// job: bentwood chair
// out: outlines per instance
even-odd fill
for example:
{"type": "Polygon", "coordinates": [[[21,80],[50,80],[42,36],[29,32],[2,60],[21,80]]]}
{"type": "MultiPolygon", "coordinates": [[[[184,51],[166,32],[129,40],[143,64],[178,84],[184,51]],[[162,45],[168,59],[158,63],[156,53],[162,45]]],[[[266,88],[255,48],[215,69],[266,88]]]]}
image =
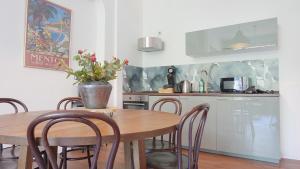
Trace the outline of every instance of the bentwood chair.
{"type": "Polygon", "coordinates": [[[177,142],[176,151],[174,152],[169,151],[169,152],[164,151],[160,152],[152,152],[147,154],[147,165],[149,168],[160,169],[198,169],[198,164],[200,149],[201,142],[205,124],[207,116],[209,109],[209,104],[202,104],[195,107],[189,112],[182,117],[180,122],[177,128],[177,142]],[[184,125],[188,125],[188,135],[189,141],[188,146],[187,155],[182,154],[182,134],[184,125]]]}
{"type": "MultiPolygon", "coordinates": [[[[28,109],[26,105],[22,102],[18,100],[11,98],[0,98],[0,103],[8,105],[8,106],[13,108],[13,111],[14,113],[18,113],[20,111],[24,112],[28,112],[28,109]]],[[[18,157],[19,156],[15,155],[19,153],[15,150],[18,150],[18,147],[14,145],[11,145],[13,146],[7,148],[3,148],[3,146],[0,142],[0,161],[6,160],[9,159],[18,159],[18,157]]]]}
{"type": "MultiPolygon", "coordinates": [[[[155,137],[152,138],[152,140],[150,139],[144,141],[145,147],[146,152],[149,152],[159,150],[159,151],[164,150],[173,150],[175,146],[175,133],[173,132],[160,137],[160,139],[158,139],[155,137]],[[164,139],[165,137],[165,141],[164,139]]],[[[182,105],[180,101],[178,99],[174,98],[162,98],[156,101],[155,101],[151,108],[152,111],[166,111],[174,114],[180,116],[182,112],[182,105]]]]}
{"type": "Polygon", "coordinates": [[[67,110],[67,109],[72,107],[73,104],[83,104],[82,99],[79,97],[66,97],[59,101],[58,105],[57,103],[57,108],[55,109],[60,110],[67,110]]]}
{"type": "MultiPolygon", "coordinates": [[[[13,145],[11,147],[3,148],[3,146],[4,145],[0,144],[0,169],[16,169],[17,167],[17,161],[19,157],[17,156],[20,154],[20,150],[19,146],[13,145]]],[[[18,100],[11,98],[0,98],[0,103],[8,105],[11,109],[12,106],[14,114],[15,113],[22,112],[28,112],[28,109],[26,105],[22,102],[18,100]]],[[[41,154],[45,161],[47,161],[47,157],[45,151],[42,150],[41,153],[43,154],[41,154]]]]}
{"type": "MultiPolygon", "coordinates": [[[[91,166],[91,157],[93,156],[90,152],[90,146],[71,146],[73,147],[62,146],[62,151],[60,154],[60,159],[61,159],[59,167],[60,169],[62,168],[66,169],[67,167],[67,162],[70,161],[84,160],[87,159],[89,167],[91,166]],[[86,155],[78,157],[69,157],[67,153],[74,152],[76,151],[80,151],[85,152],[86,150],[86,155]]],[[[59,102],[57,105],[57,110],[66,110],[71,107],[72,107],[72,104],[83,104],[82,99],[79,97],[66,97],[59,101],[59,102]]]]}
{"type": "Polygon", "coordinates": [[[59,168],[56,162],[55,155],[51,150],[48,140],[48,133],[51,127],[57,123],[70,122],[74,122],[84,124],[88,126],[95,132],[96,142],[94,149],[94,155],[92,159],[92,163],[90,169],[97,169],[97,162],[102,142],[101,132],[97,125],[91,121],[92,119],[101,121],[105,123],[112,128],[113,134],[112,141],[112,147],[110,152],[109,157],[106,163],[106,169],[113,169],[114,162],[120,141],[120,131],[118,126],[115,121],[104,114],[96,113],[85,111],[63,110],[59,111],[50,112],[46,114],[40,116],[33,120],[28,127],[27,131],[27,135],[28,143],[32,152],[32,154],[36,159],[39,169],[47,169],[47,164],[43,159],[40,154],[40,150],[38,148],[38,144],[36,140],[35,131],[36,126],[41,123],[45,123],[43,130],[42,128],[41,142],[47,153],[50,163],[53,169],[57,169],[59,168]]]}

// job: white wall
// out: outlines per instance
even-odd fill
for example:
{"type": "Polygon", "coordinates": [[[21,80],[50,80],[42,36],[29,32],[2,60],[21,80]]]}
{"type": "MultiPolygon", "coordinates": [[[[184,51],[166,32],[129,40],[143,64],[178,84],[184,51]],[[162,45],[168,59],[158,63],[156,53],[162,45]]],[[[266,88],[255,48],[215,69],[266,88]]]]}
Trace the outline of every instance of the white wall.
{"type": "MultiPolygon", "coordinates": [[[[118,0],[117,7],[117,56],[122,58],[126,58],[129,60],[129,64],[135,66],[142,66],[142,53],[136,50],[137,46],[137,39],[142,36],[142,0],[118,0]]],[[[121,73],[119,73],[119,77],[116,83],[116,104],[121,107],[122,103],[122,99],[121,101],[123,90],[122,86],[123,82],[123,78],[121,73]]]]}
{"type": "MultiPolygon", "coordinates": [[[[0,58],[0,89],[1,97],[11,97],[23,100],[30,110],[54,109],[59,99],[68,96],[73,96],[77,95],[77,88],[71,84],[74,82],[71,78],[66,81],[66,73],[57,71],[28,68],[23,67],[24,45],[26,0],[11,0],[3,2],[0,12],[1,27],[0,28],[0,49],[1,53],[0,58]]],[[[103,43],[104,37],[96,37],[104,34],[104,24],[96,20],[104,20],[104,8],[101,0],[74,0],[70,1],[66,0],[54,0],[52,1],[72,10],[71,45],[71,57],[76,53],[78,49],[83,48],[89,49],[95,51],[99,51],[104,48],[103,43]]]]}
{"type": "Polygon", "coordinates": [[[121,58],[126,58],[130,61],[130,65],[137,66],[142,66],[142,53],[136,50],[137,48],[137,39],[142,36],[142,1],[138,0],[119,0],[118,2],[117,17],[118,15],[117,30],[117,48],[118,56],[123,57],[121,58]]]}
{"type": "Polygon", "coordinates": [[[118,0],[103,0],[105,12],[105,59],[111,59],[112,57],[112,56],[116,55],[116,1],[118,0]]]}
{"type": "Polygon", "coordinates": [[[186,64],[206,62],[238,60],[279,57],[281,106],[281,149],[283,158],[300,159],[300,135],[298,134],[300,130],[300,113],[298,108],[300,92],[300,78],[299,74],[300,70],[299,64],[300,60],[299,40],[300,34],[300,0],[280,0],[276,1],[272,0],[246,0],[248,1],[232,0],[221,1],[219,0],[143,0],[143,35],[156,35],[160,30],[162,33],[161,38],[166,42],[166,49],[161,52],[143,54],[143,66],[147,67],[152,66],[178,64],[186,64]],[[278,17],[279,31],[279,51],[260,52],[238,55],[221,56],[209,58],[194,59],[185,55],[185,41],[184,33],[186,32],[234,24],[263,19],[273,17],[278,17]]]}
{"type": "MultiPolygon", "coordinates": [[[[113,56],[118,56],[117,53],[117,5],[117,1],[119,0],[103,0],[105,8],[105,59],[107,60],[111,60],[113,56]]],[[[108,106],[120,106],[120,103],[122,99],[123,98],[118,95],[119,89],[119,83],[122,83],[122,77],[119,75],[117,79],[109,82],[113,85],[112,90],[108,104],[108,106]]]]}
{"type": "MultiPolygon", "coordinates": [[[[105,25],[106,31],[105,30],[106,35],[105,39],[106,59],[110,60],[112,56],[116,56],[122,59],[128,59],[130,65],[138,66],[142,66],[142,54],[136,50],[137,44],[137,38],[142,37],[142,1],[138,0],[104,0],[105,11],[106,17],[106,21],[105,25]]],[[[122,95],[123,91],[122,86],[123,77],[122,76],[122,72],[118,72],[118,79],[110,82],[113,86],[113,90],[109,102],[109,106],[113,106],[122,107],[122,95]]]]}

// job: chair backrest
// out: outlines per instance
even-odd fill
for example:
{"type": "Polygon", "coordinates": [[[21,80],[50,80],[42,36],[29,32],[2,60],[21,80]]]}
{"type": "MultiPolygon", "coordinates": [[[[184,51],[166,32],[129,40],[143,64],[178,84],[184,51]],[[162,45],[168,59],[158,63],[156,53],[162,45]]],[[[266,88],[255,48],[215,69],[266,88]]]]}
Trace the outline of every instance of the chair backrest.
{"type": "Polygon", "coordinates": [[[81,104],[83,103],[81,98],[79,97],[65,97],[67,98],[63,98],[62,101],[61,99],[57,105],[57,110],[67,110],[67,107],[73,103],[75,102],[77,103],[81,103],[81,104]]]}
{"type": "MultiPolygon", "coordinates": [[[[154,102],[151,108],[152,111],[158,110],[159,111],[164,111],[163,108],[166,108],[166,105],[169,104],[173,105],[175,109],[174,110],[174,114],[180,116],[182,112],[182,106],[181,101],[175,98],[161,98],[154,102]]],[[[175,145],[175,133],[170,133],[168,134],[167,134],[169,141],[169,142],[171,145],[175,145]]],[[[155,145],[155,141],[156,137],[153,137],[153,142],[155,145]]],[[[161,141],[163,141],[163,136],[161,136],[161,141]]],[[[172,110],[167,110],[168,112],[172,110]]]]}
{"type": "Polygon", "coordinates": [[[162,98],[154,102],[151,108],[151,110],[155,110],[162,111],[163,106],[164,106],[168,103],[170,103],[174,105],[175,109],[174,114],[179,115],[181,115],[182,111],[182,105],[180,101],[178,99],[174,98],[162,98]],[[158,110],[157,108],[158,106],[158,110]]]}
{"type": "Polygon", "coordinates": [[[177,139],[177,148],[178,154],[177,152],[178,160],[178,166],[182,169],[182,134],[184,125],[187,124],[188,126],[188,141],[189,139],[188,148],[188,169],[198,169],[198,162],[199,156],[202,137],[205,124],[207,116],[209,109],[209,105],[207,104],[201,104],[196,106],[189,112],[182,117],[180,122],[178,126],[177,139]],[[193,133],[193,129],[197,130],[193,133]],[[195,132],[194,136],[193,135],[195,132]]]}
{"type": "Polygon", "coordinates": [[[108,159],[106,163],[106,169],[113,169],[113,165],[118,148],[120,140],[120,131],[118,126],[115,121],[111,118],[102,113],[95,113],[87,111],[61,110],[63,111],[55,111],[44,114],[38,117],[32,121],[28,127],[27,131],[27,135],[28,143],[31,149],[33,155],[40,169],[47,169],[46,164],[41,155],[41,153],[38,147],[39,146],[35,135],[35,127],[41,123],[45,122],[44,128],[42,130],[41,139],[41,143],[43,147],[44,147],[51,165],[53,169],[58,169],[58,166],[56,162],[55,156],[51,150],[48,140],[48,133],[50,128],[54,125],[58,123],[67,122],[76,122],[84,124],[88,126],[95,132],[96,144],[94,147],[94,154],[92,160],[92,164],[90,169],[96,169],[97,163],[102,142],[101,134],[100,130],[95,123],[93,123],[90,119],[99,120],[109,125],[112,129],[114,134],[112,138],[113,142],[112,143],[112,147],[108,159]]]}
{"type": "Polygon", "coordinates": [[[22,102],[16,99],[10,98],[0,98],[0,103],[8,104],[11,105],[14,109],[16,114],[17,113],[19,112],[19,108],[17,107],[23,107],[21,108],[25,111],[23,112],[28,112],[28,109],[26,105],[22,102]]]}

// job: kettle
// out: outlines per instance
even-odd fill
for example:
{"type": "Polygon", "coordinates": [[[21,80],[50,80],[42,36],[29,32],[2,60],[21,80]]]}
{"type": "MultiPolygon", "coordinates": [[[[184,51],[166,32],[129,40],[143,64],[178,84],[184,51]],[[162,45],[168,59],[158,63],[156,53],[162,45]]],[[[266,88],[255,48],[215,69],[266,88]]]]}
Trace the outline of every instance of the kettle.
{"type": "Polygon", "coordinates": [[[180,83],[175,84],[174,89],[175,89],[175,93],[190,93],[192,88],[191,82],[187,81],[189,80],[186,80],[182,81],[178,82],[180,83]]]}
{"type": "Polygon", "coordinates": [[[190,93],[191,91],[191,82],[187,80],[184,80],[182,83],[182,92],[185,93],[190,93]]]}

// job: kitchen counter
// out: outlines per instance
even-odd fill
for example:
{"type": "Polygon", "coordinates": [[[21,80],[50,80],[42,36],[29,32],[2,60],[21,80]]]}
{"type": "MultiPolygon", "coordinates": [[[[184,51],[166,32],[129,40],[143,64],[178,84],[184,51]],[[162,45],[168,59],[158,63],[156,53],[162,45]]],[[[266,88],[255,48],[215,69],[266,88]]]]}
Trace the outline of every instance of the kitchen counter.
{"type": "Polygon", "coordinates": [[[265,93],[261,94],[253,94],[235,93],[222,93],[218,92],[206,93],[166,93],[148,92],[126,92],[128,93],[123,93],[123,95],[140,95],[157,96],[211,96],[228,97],[278,97],[280,96],[279,92],[276,92],[272,94],[265,93]]]}

